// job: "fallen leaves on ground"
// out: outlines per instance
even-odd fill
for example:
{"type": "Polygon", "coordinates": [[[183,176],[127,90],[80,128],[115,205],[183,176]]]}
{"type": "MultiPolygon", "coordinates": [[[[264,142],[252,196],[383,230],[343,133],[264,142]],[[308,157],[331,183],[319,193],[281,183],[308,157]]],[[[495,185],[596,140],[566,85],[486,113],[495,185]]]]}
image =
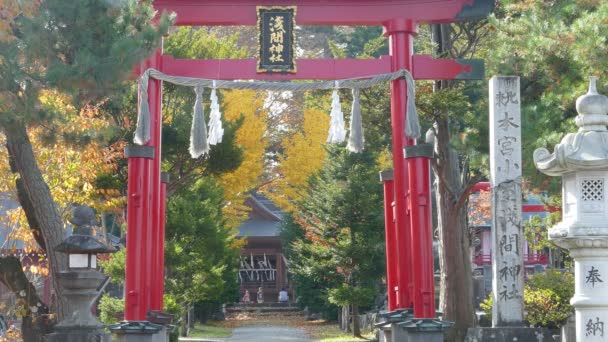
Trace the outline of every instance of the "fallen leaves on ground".
{"type": "Polygon", "coordinates": [[[302,323],[306,321],[303,315],[299,313],[297,314],[287,315],[283,313],[267,313],[245,312],[239,312],[235,313],[226,314],[226,320],[217,324],[225,327],[234,328],[242,326],[254,325],[285,325],[297,327],[300,327],[302,323]]]}
{"type": "Polygon", "coordinates": [[[236,312],[227,314],[225,321],[217,322],[215,325],[231,329],[244,326],[255,325],[270,325],[289,326],[303,330],[317,341],[329,342],[330,341],[354,341],[370,341],[373,337],[373,333],[364,334],[365,338],[356,338],[340,330],[335,322],[329,322],[325,320],[306,320],[303,314],[299,313],[295,314],[254,312],[236,312]]]}

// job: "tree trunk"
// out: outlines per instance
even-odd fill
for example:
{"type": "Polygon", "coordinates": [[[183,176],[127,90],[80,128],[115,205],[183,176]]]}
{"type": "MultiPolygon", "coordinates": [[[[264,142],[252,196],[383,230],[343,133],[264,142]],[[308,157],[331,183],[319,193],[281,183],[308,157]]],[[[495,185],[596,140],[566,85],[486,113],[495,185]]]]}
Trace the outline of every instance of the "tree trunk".
{"type": "Polygon", "coordinates": [[[52,325],[47,316],[48,312],[48,308],[40,299],[34,287],[29,281],[23,271],[22,266],[18,258],[11,257],[0,258],[0,280],[18,299],[17,305],[24,306],[25,315],[22,319],[22,323],[21,327],[23,342],[43,342],[45,334],[49,333],[52,329],[52,325]],[[30,308],[36,308],[34,313],[30,308]]]}
{"type": "Polygon", "coordinates": [[[183,337],[187,337],[192,329],[194,328],[194,322],[195,324],[194,315],[194,307],[193,305],[189,303],[186,308],[186,309],[183,314],[182,318],[181,329],[181,336],[183,337]]]}
{"type": "Polygon", "coordinates": [[[461,196],[465,197],[457,153],[449,145],[448,119],[436,121],[436,131],[435,148],[437,152],[437,159],[434,165],[437,183],[436,195],[438,208],[439,254],[441,274],[440,306],[446,320],[455,322],[453,329],[449,331],[446,337],[446,341],[463,341],[468,328],[474,326],[473,290],[470,250],[470,237],[467,218],[466,202],[463,202],[461,196]]]}
{"type": "MultiPolygon", "coordinates": [[[[24,315],[21,320],[21,326],[22,338],[24,342],[44,342],[44,335],[51,332],[55,322],[48,319],[49,312],[47,304],[43,303],[38,296],[33,285],[29,282],[20,262],[17,258],[7,258],[5,259],[0,259],[0,274],[2,274],[1,282],[18,298],[23,298],[22,293],[26,294],[25,301],[28,305],[24,315]],[[35,314],[28,308],[37,307],[35,314]]],[[[35,240],[43,251],[46,251],[46,246],[38,223],[34,213],[31,201],[28,196],[21,178],[16,178],[15,183],[18,201],[23,209],[31,232],[35,240]]],[[[9,154],[9,160],[10,168],[12,173],[19,173],[12,158],[9,154]]]]}
{"type": "Polygon", "coordinates": [[[194,307],[193,305],[189,307],[188,314],[188,326],[189,330],[192,329],[194,329],[195,323],[194,307]]]}
{"type": "Polygon", "coordinates": [[[350,306],[348,305],[344,305],[343,307],[342,305],[340,324],[340,329],[345,332],[351,332],[350,319],[350,306]]]}
{"type": "Polygon", "coordinates": [[[180,332],[181,337],[187,337],[188,335],[188,310],[187,310],[183,313],[182,317],[181,328],[181,334],[180,332]]]}
{"type": "Polygon", "coordinates": [[[359,316],[359,309],[357,305],[352,305],[352,312],[353,332],[353,336],[357,337],[361,337],[361,332],[359,316]]]}
{"type": "MultiPolygon", "coordinates": [[[[449,126],[449,119],[446,113],[434,113],[435,149],[437,157],[433,164],[437,185],[436,197],[438,217],[439,247],[439,258],[441,271],[440,308],[444,315],[444,319],[455,323],[452,329],[446,333],[446,341],[455,342],[463,341],[466,335],[467,329],[474,326],[475,320],[473,301],[472,261],[470,254],[470,234],[467,215],[468,191],[468,170],[461,171],[459,158],[457,153],[451,146],[451,140],[449,126]]],[[[437,55],[441,57],[462,58],[462,56],[451,56],[453,40],[450,24],[432,25],[432,37],[437,49],[437,55]]],[[[435,83],[435,91],[452,87],[453,81],[441,81],[435,83]]],[[[476,42],[474,38],[464,43],[471,48],[476,42]]]]}
{"type": "MultiPolygon", "coordinates": [[[[31,201],[26,192],[25,187],[21,178],[17,178],[15,181],[15,185],[17,192],[17,197],[21,207],[22,207],[24,212],[30,229],[35,240],[38,244],[42,250],[46,252],[47,248],[42,234],[40,229],[40,225],[35,217],[33,207],[31,201]]],[[[11,167],[11,173],[18,173],[13,158],[9,156],[9,163],[11,167]]]]}
{"type": "Polygon", "coordinates": [[[24,208],[32,212],[28,213],[39,223],[44,243],[48,247],[46,251],[53,291],[52,311],[56,313],[59,321],[63,319],[67,313],[67,307],[65,299],[62,295],[62,289],[57,280],[56,275],[61,271],[66,269],[67,259],[63,254],[54,251],[54,247],[62,242],[64,230],[64,226],[49,189],[38,167],[25,126],[20,123],[15,123],[3,130],[7,138],[6,145],[10,157],[23,183],[23,190],[30,202],[29,207],[24,208]]]}

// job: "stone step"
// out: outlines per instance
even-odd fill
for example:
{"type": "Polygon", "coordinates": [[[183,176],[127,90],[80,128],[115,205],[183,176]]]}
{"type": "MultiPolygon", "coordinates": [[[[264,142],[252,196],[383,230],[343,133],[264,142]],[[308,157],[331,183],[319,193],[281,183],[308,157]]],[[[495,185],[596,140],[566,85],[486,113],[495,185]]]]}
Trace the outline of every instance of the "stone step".
{"type": "Polygon", "coordinates": [[[275,316],[279,315],[283,317],[304,317],[303,313],[298,311],[298,312],[292,311],[294,312],[246,312],[240,311],[242,312],[237,312],[227,313],[227,316],[240,315],[247,315],[253,317],[257,317],[259,318],[269,316],[275,316]]]}
{"type": "Polygon", "coordinates": [[[285,320],[306,320],[304,315],[294,313],[290,314],[266,313],[261,314],[255,313],[235,313],[233,314],[229,314],[226,316],[227,320],[245,320],[254,321],[259,320],[259,321],[280,319],[285,320]]]}
{"type": "Polygon", "coordinates": [[[263,303],[247,303],[249,304],[241,303],[236,303],[228,304],[227,303],[226,308],[230,308],[249,307],[292,307],[297,308],[297,305],[290,303],[269,302],[265,302],[263,303]]]}
{"type": "Polygon", "coordinates": [[[246,312],[251,313],[294,313],[301,312],[300,308],[294,307],[241,307],[237,308],[226,308],[226,312],[231,313],[246,312]]]}

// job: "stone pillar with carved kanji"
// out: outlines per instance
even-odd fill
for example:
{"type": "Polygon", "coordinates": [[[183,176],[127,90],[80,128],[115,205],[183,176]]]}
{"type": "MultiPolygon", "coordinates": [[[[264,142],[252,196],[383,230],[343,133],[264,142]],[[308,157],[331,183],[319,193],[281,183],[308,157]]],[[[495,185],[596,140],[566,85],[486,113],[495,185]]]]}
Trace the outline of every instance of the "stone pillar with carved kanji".
{"type": "Polygon", "coordinates": [[[492,327],[481,327],[469,328],[465,342],[495,341],[499,342],[514,341],[532,341],[545,342],[552,341],[552,336],[546,329],[527,327],[524,320],[524,239],[522,219],[522,165],[521,148],[522,144],[521,129],[520,83],[518,76],[493,76],[489,82],[490,146],[490,179],[492,195],[492,276],[493,290],[492,327]]]}
{"type": "Polygon", "coordinates": [[[558,245],[569,250],[575,264],[575,293],[570,303],[576,308],[576,341],[608,341],[608,283],[608,197],[606,191],[608,175],[608,98],[596,91],[596,77],[591,77],[588,93],[578,98],[576,102],[577,115],[575,122],[579,128],[578,132],[567,134],[555,148],[553,154],[543,147],[535,150],[533,157],[537,169],[549,176],[562,176],[562,221],[549,230],[549,238],[558,245]]]}
{"type": "Polygon", "coordinates": [[[490,175],[492,195],[492,237],[493,302],[492,321],[492,327],[515,326],[523,326],[523,321],[523,232],[521,206],[522,167],[521,154],[521,119],[519,77],[513,76],[494,76],[490,81],[490,175]]]}

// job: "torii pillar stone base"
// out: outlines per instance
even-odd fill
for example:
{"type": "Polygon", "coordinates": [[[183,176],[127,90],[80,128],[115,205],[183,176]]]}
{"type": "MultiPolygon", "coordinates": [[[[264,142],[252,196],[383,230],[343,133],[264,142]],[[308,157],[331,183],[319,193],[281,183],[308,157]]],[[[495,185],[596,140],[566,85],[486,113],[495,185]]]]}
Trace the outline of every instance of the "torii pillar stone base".
{"type": "Polygon", "coordinates": [[[548,329],[542,328],[514,327],[507,327],[483,328],[469,328],[467,334],[465,341],[468,342],[508,342],[519,341],[542,342],[554,342],[552,335],[548,329]]]}

